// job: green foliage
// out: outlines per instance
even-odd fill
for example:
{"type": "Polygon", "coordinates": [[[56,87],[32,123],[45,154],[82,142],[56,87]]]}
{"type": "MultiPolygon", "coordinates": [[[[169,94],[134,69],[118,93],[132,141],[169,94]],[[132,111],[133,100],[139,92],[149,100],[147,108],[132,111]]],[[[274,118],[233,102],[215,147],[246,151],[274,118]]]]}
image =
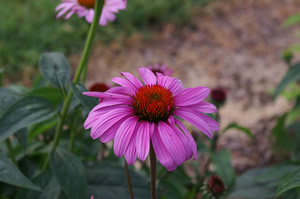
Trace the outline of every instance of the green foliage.
{"type": "MultiPolygon", "coordinates": [[[[111,162],[96,162],[90,165],[88,163],[86,166],[86,170],[88,186],[88,195],[94,195],[94,198],[107,198],[111,199],[130,198],[129,195],[127,181],[125,176],[124,169],[121,165],[111,162]]],[[[148,179],[130,169],[130,173],[134,194],[136,199],[146,199],[150,198],[150,192],[149,187],[150,185],[148,179]]]]}
{"type": "Polygon", "coordinates": [[[85,109],[89,112],[94,107],[97,105],[97,99],[95,98],[86,96],[81,93],[88,91],[83,84],[78,84],[76,85],[72,83],[71,86],[72,89],[75,97],[78,99],[85,109]]]}
{"type": "Polygon", "coordinates": [[[223,151],[219,151],[214,154],[211,155],[212,163],[214,166],[217,174],[222,178],[224,182],[227,186],[228,188],[233,182],[235,177],[233,168],[231,164],[231,153],[227,150],[221,150],[223,151]]]}
{"type": "Polygon", "coordinates": [[[254,138],[254,136],[252,132],[249,128],[239,125],[236,123],[231,123],[222,131],[224,134],[227,130],[232,129],[236,129],[246,134],[249,138],[253,140],[254,138]]]}
{"type": "Polygon", "coordinates": [[[283,24],[283,27],[287,28],[288,27],[298,24],[300,24],[300,15],[298,14],[290,16],[288,19],[287,18],[283,24]]]}
{"type": "Polygon", "coordinates": [[[291,171],[295,169],[295,165],[280,165],[272,167],[264,168],[259,168],[248,171],[236,179],[235,185],[232,192],[229,196],[229,198],[235,198],[256,199],[258,198],[263,199],[269,199],[274,198],[276,188],[279,184],[281,179],[287,174],[291,171]]]}
{"type": "Polygon", "coordinates": [[[62,53],[59,53],[53,52],[51,53],[47,53],[43,54],[40,60],[40,70],[43,76],[52,84],[58,88],[64,90],[65,85],[66,86],[70,79],[71,73],[69,64],[67,60],[62,53]]]}
{"type": "Polygon", "coordinates": [[[9,159],[4,156],[5,155],[0,154],[0,181],[9,184],[35,190],[40,191],[40,188],[32,183],[29,179],[24,176],[9,159]]]}
{"type": "Polygon", "coordinates": [[[274,98],[276,98],[283,90],[287,85],[293,82],[299,81],[300,79],[300,63],[298,63],[293,66],[291,66],[288,70],[288,71],[279,84],[276,88],[274,94],[274,98]]]}
{"type": "Polygon", "coordinates": [[[281,182],[277,190],[276,195],[278,196],[287,191],[294,188],[299,187],[300,187],[300,167],[298,167],[298,168],[287,175],[281,182]]]}
{"type": "Polygon", "coordinates": [[[21,99],[9,108],[0,118],[0,141],[2,141],[12,134],[15,133],[23,128],[27,127],[30,125],[41,122],[50,118],[55,114],[53,107],[49,101],[43,98],[31,96],[29,96],[21,99]]]}
{"type": "Polygon", "coordinates": [[[87,196],[87,187],[85,173],[84,168],[80,161],[76,156],[69,152],[62,149],[58,149],[54,151],[51,153],[50,166],[52,172],[56,178],[62,189],[64,193],[68,199],[79,199],[86,198],[87,196]]]}

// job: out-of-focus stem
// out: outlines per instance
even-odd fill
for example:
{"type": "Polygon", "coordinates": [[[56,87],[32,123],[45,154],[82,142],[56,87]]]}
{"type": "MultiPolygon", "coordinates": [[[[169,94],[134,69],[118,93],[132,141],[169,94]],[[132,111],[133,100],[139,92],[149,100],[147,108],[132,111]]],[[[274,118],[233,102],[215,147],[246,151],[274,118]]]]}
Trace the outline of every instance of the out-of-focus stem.
{"type": "Polygon", "coordinates": [[[151,199],[156,199],[156,158],[155,153],[151,142],[150,147],[150,174],[151,178],[150,187],[151,195],[151,199]]]}
{"type": "MultiPolygon", "coordinates": [[[[100,18],[104,4],[104,0],[96,0],[94,16],[93,21],[90,27],[85,45],[80,61],[80,62],[74,77],[73,83],[76,84],[78,83],[82,72],[85,67],[87,67],[89,57],[93,41],[95,37],[96,29],[99,23],[100,18]]],[[[46,159],[42,168],[42,170],[46,170],[48,166],[50,157],[50,153],[56,148],[59,142],[60,137],[65,119],[67,114],[72,97],[73,93],[72,94],[72,89],[69,89],[67,97],[65,99],[63,104],[63,108],[61,114],[61,118],[60,118],[56,127],[54,140],[51,151],[48,155],[46,159]]],[[[72,138],[70,139],[75,139],[75,136],[72,138]]]]}
{"type": "Polygon", "coordinates": [[[128,183],[128,188],[130,195],[130,199],[134,199],[134,196],[133,187],[132,187],[130,175],[127,162],[126,163],[126,159],[124,165],[127,181],[128,183]]]}

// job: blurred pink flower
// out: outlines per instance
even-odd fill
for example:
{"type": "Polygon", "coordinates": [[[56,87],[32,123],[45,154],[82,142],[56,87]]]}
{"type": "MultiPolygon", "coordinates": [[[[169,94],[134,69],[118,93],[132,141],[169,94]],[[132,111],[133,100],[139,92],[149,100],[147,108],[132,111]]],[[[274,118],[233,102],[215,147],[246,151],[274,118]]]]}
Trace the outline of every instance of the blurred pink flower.
{"type": "Polygon", "coordinates": [[[173,70],[171,70],[167,65],[163,65],[157,64],[155,65],[146,67],[149,69],[155,74],[158,73],[160,73],[164,75],[168,76],[173,74],[173,70]]]}
{"type": "MultiPolygon", "coordinates": [[[[56,7],[56,11],[58,11],[57,18],[59,18],[65,15],[64,19],[69,19],[73,14],[77,14],[80,17],[85,17],[86,21],[89,23],[91,23],[93,19],[94,13],[95,0],[62,0],[62,3],[56,7]]],[[[101,17],[99,23],[101,26],[105,26],[110,21],[114,21],[115,19],[115,15],[119,10],[123,10],[126,9],[126,1],[122,0],[105,0],[104,6],[103,8],[101,17]]]]}
{"type": "Polygon", "coordinates": [[[218,123],[201,112],[212,113],[217,111],[215,106],[202,100],[211,92],[208,88],[204,87],[188,88],[184,89],[182,83],[177,79],[157,73],[157,77],[153,72],[146,68],[139,68],[138,71],[144,83],[130,73],[126,72],[120,73],[126,78],[116,77],[111,80],[121,86],[111,88],[105,92],[88,92],[82,93],[88,96],[101,98],[100,103],[92,109],[84,124],[85,129],[91,129],[91,137],[105,143],[114,139],[114,151],[116,155],[120,157],[124,155],[127,162],[130,166],[135,163],[137,157],[143,162],[148,155],[151,141],[156,155],[161,164],[170,171],[174,170],[186,160],[192,158],[197,159],[197,150],[195,141],[189,132],[183,124],[178,118],[181,118],[189,122],[198,128],[210,138],[214,137],[212,131],[220,129],[218,123]]]}

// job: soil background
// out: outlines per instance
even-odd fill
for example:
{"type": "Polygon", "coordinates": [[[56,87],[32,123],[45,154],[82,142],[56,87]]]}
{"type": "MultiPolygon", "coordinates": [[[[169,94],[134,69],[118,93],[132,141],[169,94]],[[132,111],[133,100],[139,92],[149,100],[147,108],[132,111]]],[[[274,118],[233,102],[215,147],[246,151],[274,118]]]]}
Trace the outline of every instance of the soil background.
{"type": "MultiPolygon", "coordinates": [[[[159,63],[166,64],[175,71],[174,76],[182,80],[185,87],[206,86],[212,88],[223,85],[228,91],[228,97],[225,106],[220,109],[221,128],[226,127],[229,123],[234,122],[250,128],[256,137],[252,142],[245,134],[235,130],[231,130],[222,135],[218,144],[218,148],[228,148],[232,153],[232,163],[237,173],[253,167],[258,167],[274,163],[276,156],[271,152],[270,135],[277,119],[280,115],[293,107],[284,98],[280,97],[273,101],[271,95],[272,91],[279,82],[287,70],[287,65],[281,60],[281,52],[290,45],[299,42],[296,37],[297,28],[282,29],[282,24],[287,17],[298,12],[300,8],[300,0],[225,0],[223,1],[216,1],[207,6],[204,10],[198,11],[189,24],[180,27],[169,24],[159,27],[153,28],[152,37],[147,39],[138,34],[132,36],[124,43],[115,42],[108,45],[96,44],[91,57],[88,72],[87,87],[96,82],[105,82],[110,83],[113,77],[120,76],[120,72],[127,71],[137,75],[137,67],[146,66],[159,63]]],[[[73,54],[70,58],[72,67],[77,66],[80,56],[73,54]]]]}

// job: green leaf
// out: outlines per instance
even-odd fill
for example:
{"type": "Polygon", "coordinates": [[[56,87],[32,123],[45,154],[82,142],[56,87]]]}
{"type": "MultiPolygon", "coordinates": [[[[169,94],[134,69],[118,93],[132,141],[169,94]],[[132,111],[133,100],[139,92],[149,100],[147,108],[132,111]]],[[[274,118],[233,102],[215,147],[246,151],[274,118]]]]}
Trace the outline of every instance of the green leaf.
{"type": "Polygon", "coordinates": [[[274,93],[273,96],[274,99],[282,92],[287,85],[293,82],[300,80],[300,63],[298,63],[293,66],[289,67],[288,71],[287,72],[279,84],[276,88],[274,93]]]}
{"type": "Polygon", "coordinates": [[[57,149],[51,153],[50,164],[50,166],[51,170],[58,181],[63,191],[67,197],[69,199],[80,199],[87,198],[87,185],[86,181],[84,168],[79,159],[74,155],[67,151],[63,149],[57,149]]]}
{"type": "Polygon", "coordinates": [[[33,181],[41,187],[43,191],[41,192],[29,190],[21,189],[17,195],[17,198],[15,199],[59,199],[60,193],[61,195],[61,189],[58,183],[56,178],[53,176],[52,175],[50,171],[49,170],[45,172],[36,177],[33,181]]]}
{"type": "Polygon", "coordinates": [[[233,190],[229,196],[229,198],[233,198],[254,199],[267,199],[274,198],[276,189],[282,177],[295,168],[295,165],[288,165],[278,165],[270,167],[253,169],[246,172],[242,175],[238,177],[235,182],[235,187],[234,185],[233,190]]]}
{"type": "Polygon", "coordinates": [[[21,97],[20,94],[19,94],[11,89],[7,88],[0,88],[0,113],[5,111],[9,107],[17,101],[21,97]]]}
{"type": "Polygon", "coordinates": [[[88,90],[82,84],[78,84],[76,85],[72,83],[71,85],[74,95],[80,102],[87,111],[89,111],[94,108],[97,104],[97,99],[95,98],[86,96],[82,94],[82,92],[86,92],[88,90]]]}
{"type": "MultiPolygon", "coordinates": [[[[88,182],[88,192],[89,196],[94,195],[95,199],[101,198],[106,199],[111,199],[130,198],[128,188],[127,182],[124,169],[121,165],[115,163],[109,162],[99,162],[92,165],[86,165],[87,180],[88,182]]],[[[148,179],[142,176],[135,172],[130,169],[130,173],[135,199],[149,199],[150,197],[149,183],[148,179]]]]}
{"type": "Polygon", "coordinates": [[[25,154],[25,152],[27,147],[28,137],[27,132],[27,128],[24,128],[20,130],[16,133],[17,138],[19,142],[23,147],[23,150],[25,154]]]}
{"type": "Polygon", "coordinates": [[[71,72],[70,71],[70,67],[67,60],[62,53],[52,52],[50,53],[44,53],[41,58],[40,61],[40,69],[42,74],[47,80],[58,88],[62,88],[67,84],[70,79],[71,72]]]}
{"type": "Polygon", "coordinates": [[[250,129],[243,126],[239,125],[236,123],[230,123],[223,131],[224,134],[227,130],[231,129],[235,129],[239,130],[244,133],[250,138],[253,140],[254,138],[254,136],[251,130],[250,129]]]}
{"type": "Polygon", "coordinates": [[[28,133],[29,139],[30,140],[34,139],[37,136],[44,132],[45,132],[50,129],[54,127],[55,127],[58,118],[57,117],[53,117],[40,123],[35,124],[31,126],[28,133]]]}
{"type": "Polygon", "coordinates": [[[300,187],[300,167],[297,168],[297,169],[293,171],[284,178],[281,182],[276,192],[276,196],[278,196],[287,191],[294,188],[299,187],[300,187]]]}
{"type": "Polygon", "coordinates": [[[41,122],[48,119],[52,117],[55,113],[52,106],[50,102],[42,98],[38,97],[24,97],[17,102],[8,109],[0,118],[0,142],[4,140],[12,134],[15,133],[21,129],[29,126],[36,123],[41,122]]]}
{"type": "Polygon", "coordinates": [[[3,155],[0,155],[0,181],[5,183],[17,186],[35,190],[40,191],[40,188],[32,183],[31,181],[22,174],[10,160],[3,155]]]}
{"type": "Polygon", "coordinates": [[[298,14],[290,16],[288,19],[287,18],[283,24],[283,27],[286,28],[296,24],[300,24],[300,15],[298,14]]]}
{"type": "Polygon", "coordinates": [[[289,136],[285,127],[285,123],[287,116],[287,114],[283,114],[278,120],[275,127],[272,130],[272,135],[274,136],[276,144],[280,147],[286,150],[291,151],[293,150],[293,145],[294,145],[292,141],[289,137],[289,136]]]}
{"type": "Polygon", "coordinates": [[[226,150],[221,150],[223,151],[219,151],[214,154],[211,155],[212,163],[214,166],[216,170],[217,175],[219,175],[227,186],[229,186],[233,183],[234,179],[234,172],[233,168],[231,164],[231,155],[230,151],[226,150]]]}
{"type": "Polygon", "coordinates": [[[186,194],[186,185],[191,184],[191,180],[187,174],[186,174],[184,169],[181,165],[181,167],[179,167],[174,171],[172,173],[168,173],[167,177],[160,180],[159,187],[159,196],[161,197],[163,196],[167,198],[178,199],[184,198],[186,194]]]}
{"type": "Polygon", "coordinates": [[[63,101],[63,97],[59,89],[50,87],[44,87],[42,88],[38,88],[31,91],[26,94],[28,95],[37,96],[45,98],[51,102],[52,104],[56,106],[58,104],[63,101]]]}

